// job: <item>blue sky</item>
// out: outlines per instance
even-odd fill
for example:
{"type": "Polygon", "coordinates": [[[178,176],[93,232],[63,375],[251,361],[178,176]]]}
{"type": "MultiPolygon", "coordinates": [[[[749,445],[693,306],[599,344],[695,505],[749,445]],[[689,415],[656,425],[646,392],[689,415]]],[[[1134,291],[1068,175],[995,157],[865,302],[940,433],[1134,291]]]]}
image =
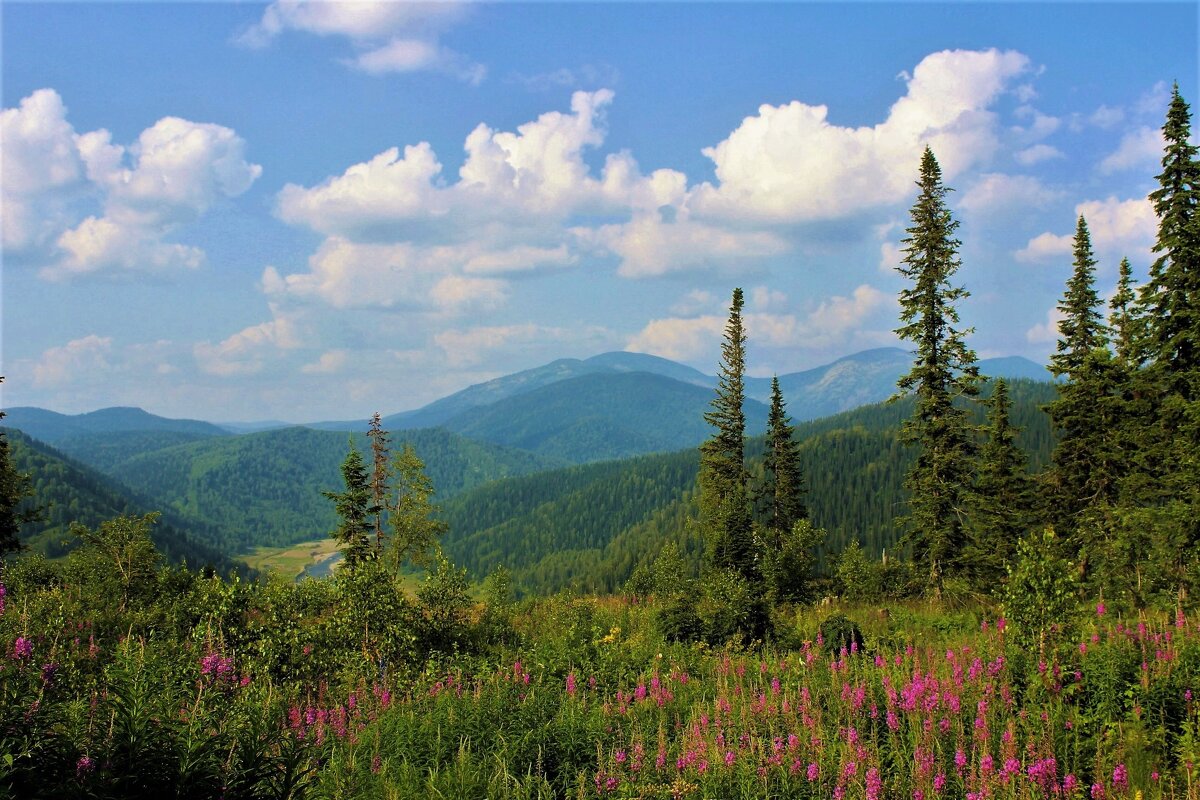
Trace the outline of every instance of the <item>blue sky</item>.
{"type": "Polygon", "coordinates": [[[749,369],[757,375],[798,371],[865,348],[895,344],[898,251],[922,148],[930,143],[944,168],[963,243],[959,279],[972,294],[961,310],[978,354],[1045,358],[1055,345],[1054,308],[1070,270],[1070,235],[1080,212],[1092,226],[1101,292],[1109,293],[1122,255],[1144,275],[1156,222],[1146,200],[1162,155],[1159,132],[1173,80],[1189,102],[1197,100],[1197,4],[435,3],[7,3],[2,4],[3,406],[38,405],[66,412],[135,404],[160,414],[222,420],[352,418],[413,408],[473,383],[552,360],[623,349],[654,353],[714,372],[731,288],[746,289],[749,369]]]}

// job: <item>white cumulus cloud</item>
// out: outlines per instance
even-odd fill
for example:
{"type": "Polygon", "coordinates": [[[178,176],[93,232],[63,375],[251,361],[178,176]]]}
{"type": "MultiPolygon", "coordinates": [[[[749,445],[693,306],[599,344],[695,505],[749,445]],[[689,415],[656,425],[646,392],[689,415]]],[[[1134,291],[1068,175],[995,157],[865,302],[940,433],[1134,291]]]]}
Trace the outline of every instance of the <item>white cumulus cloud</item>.
{"type": "Polygon", "coordinates": [[[1117,149],[1102,160],[1099,166],[1099,172],[1105,175],[1120,171],[1136,168],[1143,170],[1152,169],[1158,164],[1163,154],[1164,142],[1160,130],[1146,125],[1124,135],[1117,149]]]}
{"type": "MultiPolygon", "coordinates": [[[[1126,256],[1148,258],[1157,234],[1158,220],[1148,199],[1120,200],[1114,196],[1102,200],[1090,200],[1076,205],[1076,215],[1083,215],[1087,222],[1094,251],[1110,259],[1118,259],[1126,256]]],[[[1069,256],[1072,252],[1074,236],[1072,225],[1072,233],[1056,234],[1047,231],[1031,239],[1025,247],[1015,253],[1017,260],[1028,262],[1039,261],[1069,256]]]]}
{"type": "Polygon", "coordinates": [[[356,55],[343,59],[343,63],[372,75],[426,71],[442,72],[473,84],[481,83],[486,74],[486,68],[440,43],[440,38],[447,30],[460,23],[469,14],[469,4],[447,0],[435,2],[409,2],[405,0],[277,0],[265,8],[261,19],[235,37],[235,42],[251,48],[265,47],[286,31],[298,31],[320,36],[333,36],[348,39],[356,55]]]}
{"type": "Polygon", "coordinates": [[[718,184],[698,187],[693,208],[706,215],[787,221],[835,218],[862,209],[900,202],[909,194],[923,147],[931,145],[948,179],[989,157],[998,146],[996,115],[988,109],[1016,78],[1029,69],[1029,59],[1018,52],[992,50],[982,51],[944,51],[925,56],[907,81],[907,93],[893,104],[886,120],[873,127],[849,128],[830,124],[826,105],[815,106],[797,101],[781,106],[762,105],[756,116],[748,117],[727,139],[703,152],[714,162],[718,184]]]}
{"type": "Polygon", "coordinates": [[[162,272],[195,268],[203,262],[203,253],[197,248],[164,240],[177,229],[198,219],[220,200],[243,194],[261,174],[261,167],[246,160],[245,143],[231,128],[166,116],[146,130],[128,147],[113,143],[106,129],[78,134],[66,118],[67,110],[58,93],[46,88],[26,97],[17,108],[4,109],[0,122],[5,151],[3,166],[4,243],[5,251],[40,266],[44,277],[58,280],[93,273],[162,272]]]}

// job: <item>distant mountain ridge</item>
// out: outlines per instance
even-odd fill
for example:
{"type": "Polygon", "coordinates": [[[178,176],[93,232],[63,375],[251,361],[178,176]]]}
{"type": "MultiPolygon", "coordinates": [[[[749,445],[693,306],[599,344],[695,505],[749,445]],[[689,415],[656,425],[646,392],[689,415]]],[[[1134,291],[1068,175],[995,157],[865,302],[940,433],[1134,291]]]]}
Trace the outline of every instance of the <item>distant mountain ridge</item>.
{"type": "MultiPolygon", "coordinates": [[[[460,429],[467,413],[559,383],[591,375],[618,376],[639,371],[711,390],[717,385],[717,378],[671,360],[647,354],[617,351],[582,359],[560,359],[538,367],[477,384],[417,409],[384,417],[383,426],[390,430],[444,426],[460,429]]],[[[797,421],[813,419],[888,399],[895,391],[897,380],[911,368],[913,355],[902,348],[887,347],[858,352],[812,369],[778,376],[790,417],[797,421]]],[[[983,376],[1051,381],[1053,376],[1043,367],[1026,358],[1015,356],[980,360],[979,365],[983,376]]],[[[771,379],[749,376],[745,381],[747,398],[768,404],[771,379]]],[[[365,431],[366,420],[311,423],[308,427],[328,430],[365,431]]],[[[601,379],[593,387],[604,384],[601,379]]]]}
{"type": "Polygon", "coordinates": [[[204,436],[228,436],[230,432],[209,422],[187,419],[171,419],[155,415],[135,407],[111,407],[76,415],[68,415],[34,407],[15,407],[5,410],[5,426],[21,430],[31,437],[51,445],[56,445],[74,436],[102,433],[129,432],[168,432],[204,436]]]}

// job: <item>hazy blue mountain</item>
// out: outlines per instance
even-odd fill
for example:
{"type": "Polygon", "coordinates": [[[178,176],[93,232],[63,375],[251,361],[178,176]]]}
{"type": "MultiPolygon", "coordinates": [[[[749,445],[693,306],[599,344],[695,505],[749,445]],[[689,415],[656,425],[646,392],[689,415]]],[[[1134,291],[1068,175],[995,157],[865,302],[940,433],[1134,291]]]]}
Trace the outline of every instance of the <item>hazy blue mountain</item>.
{"type": "MultiPolygon", "coordinates": [[[[464,413],[443,422],[444,427],[471,438],[519,448],[576,463],[583,463],[678,449],[698,444],[710,436],[713,429],[702,419],[713,398],[713,389],[646,372],[593,373],[553,383],[464,413]]],[[[747,426],[751,434],[765,430],[767,406],[751,399],[746,406],[747,426]]]]}
{"type": "MultiPolygon", "coordinates": [[[[626,352],[609,352],[586,359],[561,359],[542,366],[477,384],[418,409],[384,417],[384,427],[390,430],[442,426],[464,418],[470,412],[556,384],[590,375],[616,375],[637,372],[658,375],[698,387],[715,388],[718,379],[688,366],[654,355],[626,352]]],[[[897,380],[912,367],[912,353],[901,348],[889,347],[863,351],[812,369],[778,376],[790,415],[796,420],[814,419],[887,399],[894,393],[897,380]]],[[[1021,356],[981,360],[981,373],[993,377],[1051,380],[1046,369],[1021,356]]],[[[770,400],[770,378],[746,378],[747,397],[766,403],[770,400]]],[[[314,423],[308,427],[327,430],[367,430],[365,420],[314,423]]]]}
{"type": "Polygon", "coordinates": [[[1025,379],[1046,382],[1051,382],[1055,379],[1046,367],[1020,356],[1011,356],[983,359],[979,363],[981,374],[992,378],[1019,379],[1025,379]]]}
{"type": "Polygon", "coordinates": [[[254,433],[271,430],[275,430],[295,426],[296,423],[291,423],[278,420],[263,420],[259,421],[235,422],[219,422],[213,423],[231,433],[236,434],[254,433]]]}
{"type": "Polygon", "coordinates": [[[17,407],[5,410],[5,426],[21,430],[35,439],[54,445],[74,436],[100,433],[165,431],[208,436],[228,436],[228,431],[210,423],[196,420],[164,418],[134,407],[113,407],[76,415],[67,415],[35,407],[17,407]]]}

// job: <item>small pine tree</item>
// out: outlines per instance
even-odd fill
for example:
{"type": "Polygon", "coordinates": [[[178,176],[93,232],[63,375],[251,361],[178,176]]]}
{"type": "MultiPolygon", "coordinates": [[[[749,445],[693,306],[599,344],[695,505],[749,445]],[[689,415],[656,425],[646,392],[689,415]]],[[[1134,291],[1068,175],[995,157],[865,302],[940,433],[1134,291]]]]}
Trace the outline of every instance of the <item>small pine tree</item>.
{"type": "Polygon", "coordinates": [[[768,418],[764,487],[762,493],[767,503],[767,527],[777,535],[790,531],[795,522],[808,517],[808,510],[804,501],[805,483],[799,455],[799,445],[794,438],[794,429],[788,417],[777,377],[773,377],[771,387],[771,402],[768,418]]]}
{"type": "Polygon", "coordinates": [[[383,429],[379,412],[375,412],[370,421],[368,435],[371,441],[372,461],[371,487],[372,493],[372,505],[369,512],[374,517],[375,541],[374,545],[377,556],[383,553],[384,546],[384,530],[390,479],[392,474],[389,459],[389,448],[390,440],[387,431],[383,429]]]}
{"type": "Polygon", "coordinates": [[[345,488],[344,492],[323,492],[324,496],[333,501],[340,521],[332,536],[339,544],[344,554],[346,568],[352,569],[372,555],[370,540],[371,525],[370,514],[370,489],[367,478],[367,473],[361,457],[351,438],[349,450],[341,468],[345,488]]]}
{"type": "Polygon", "coordinates": [[[973,478],[975,446],[966,411],[955,400],[977,395],[979,378],[974,352],[965,345],[964,337],[973,331],[955,328],[960,319],[955,304],[968,296],[966,289],[949,284],[960,263],[957,252],[961,243],[953,236],[959,225],[946,205],[947,187],[943,186],[941,168],[928,146],[923,154],[918,182],[919,194],[911,210],[912,225],[907,228],[903,264],[897,270],[914,284],[900,292],[901,326],[895,333],[916,345],[916,360],[912,369],[897,382],[901,394],[916,393],[914,416],[904,423],[901,433],[902,442],[919,446],[917,458],[904,483],[910,494],[909,513],[899,521],[907,527],[903,542],[910,547],[915,561],[927,571],[929,591],[939,597],[946,577],[962,571],[966,531],[964,510],[973,478]]]}
{"type": "Polygon", "coordinates": [[[1094,289],[1096,260],[1093,255],[1089,230],[1083,215],[1078,218],[1074,244],[1074,268],[1072,276],[1068,281],[1064,296],[1057,306],[1063,315],[1059,325],[1060,334],[1056,353],[1051,356],[1050,368],[1055,376],[1074,379],[1088,356],[1096,349],[1107,344],[1107,332],[1102,320],[1099,297],[1094,289]]]}
{"type": "Polygon", "coordinates": [[[1033,485],[1026,467],[1026,456],[1016,443],[1017,429],[1011,424],[1008,388],[1004,379],[997,379],[991,396],[987,402],[989,408],[987,438],[980,450],[977,476],[975,481],[969,562],[976,585],[983,590],[994,590],[1000,586],[1006,574],[1006,566],[1013,561],[1017,542],[1027,533],[1032,523],[1033,485]]]}

